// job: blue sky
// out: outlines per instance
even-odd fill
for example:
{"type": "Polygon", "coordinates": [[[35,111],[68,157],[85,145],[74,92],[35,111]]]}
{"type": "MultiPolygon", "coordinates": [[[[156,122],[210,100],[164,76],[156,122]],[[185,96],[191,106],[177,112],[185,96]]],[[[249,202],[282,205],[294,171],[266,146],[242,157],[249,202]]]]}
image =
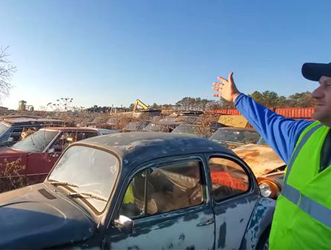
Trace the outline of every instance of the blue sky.
{"type": "Polygon", "coordinates": [[[298,92],[312,91],[317,84],[303,79],[301,75],[301,67],[304,62],[330,62],[331,40],[330,26],[331,22],[331,1],[327,0],[312,1],[290,0],[265,1],[261,0],[93,0],[0,0],[0,47],[9,46],[10,59],[18,68],[12,80],[13,87],[9,97],[3,100],[3,105],[12,108],[17,108],[19,100],[25,100],[37,109],[62,97],[72,97],[74,106],[90,107],[94,105],[107,106],[127,106],[138,98],[148,104],[174,103],[186,96],[213,99],[211,85],[219,75],[226,76],[232,70],[239,90],[245,93],[269,90],[285,96],[298,92]]]}

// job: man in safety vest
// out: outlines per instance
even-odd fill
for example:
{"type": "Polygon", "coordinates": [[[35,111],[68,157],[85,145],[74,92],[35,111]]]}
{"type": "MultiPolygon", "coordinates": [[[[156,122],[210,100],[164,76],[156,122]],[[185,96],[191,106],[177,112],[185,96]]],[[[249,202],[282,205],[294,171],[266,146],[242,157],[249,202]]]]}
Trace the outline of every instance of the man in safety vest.
{"type": "Polygon", "coordinates": [[[313,117],[316,121],[294,120],[277,114],[257,103],[251,98],[239,92],[233,80],[233,73],[229,74],[228,79],[218,77],[219,82],[214,83],[214,90],[219,92],[213,96],[219,96],[230,102],[234,102],[237,108],[261,135],[266,142],[270,145],[287,164],[287,170],[284,181],[284,186],[277,202],[269,239],[270,249],[331,249],[331,160],[331,135],[330,131],[331,123],[331,64],[315,63],[305,63],[302,68],[302,74],[306,79],[319,82],[319,86],[313,91],[312,96],[317,103],[313,117]]]}

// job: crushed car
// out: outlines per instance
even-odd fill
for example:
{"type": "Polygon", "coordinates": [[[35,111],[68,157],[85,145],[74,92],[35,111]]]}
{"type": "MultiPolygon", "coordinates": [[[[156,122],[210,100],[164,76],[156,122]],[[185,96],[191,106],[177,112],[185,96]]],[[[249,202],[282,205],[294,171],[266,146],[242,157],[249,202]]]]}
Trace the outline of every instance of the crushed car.
{"type": "Polygon", "coordinates": [[[47,128],[43,128],[34,133],[10,147],[4,147],[0,148],[0,192],[7,191],[22,186],[42,182],[50,171],[64,149],[70,144],[77,141],[95,136],[118,132],[116,131],[101,129],[85,128],[69,127],[51,127],[47,128]]]}
{"type": "Polygon", "coordinates": [[[164,133],[130,132],[90,138],[71,144],[61,156],[44,182],[8,192],[0,194],[0,249],[39,249],[43,248],[60,249],[215,249],[260,249],[267,246],[269,231],[275,205],[275,200],[262,197],[254,175],[245,162],[230,150],[210,140],[193,136],[164,133]]]}
{"type": "Polygon", "coordinates": [[[262,138],[255,144],[250,144],[246,145],[233,149],[234,152],[248,164],[257,178],[260,188],[262,196],[271,198],[276,199],[279,195],[281,191],[283,185],[283,181],[286,165],[286,164],[277,154],[273,149],[264,142],[262,138]]]}

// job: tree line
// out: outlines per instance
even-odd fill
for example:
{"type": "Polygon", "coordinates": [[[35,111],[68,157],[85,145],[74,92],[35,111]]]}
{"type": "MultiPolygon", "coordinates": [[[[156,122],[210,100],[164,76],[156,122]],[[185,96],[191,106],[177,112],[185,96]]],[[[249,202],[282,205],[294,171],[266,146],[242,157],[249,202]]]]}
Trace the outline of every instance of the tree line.
{"type": "MultiPolygon", "coordinates": [[[[314,107],[314,101],[312,97],[310,92],[306,92],[298,93],[293,94],[288,97],[278,95],[276,92],[270,91],[258,92],[260,91],[256,91],[251,94],[247,94],[261,104],[265,106],[274,108],[293,107],[314,107]]],[[[185,97],[173,104],[158,104],[154,103],[148,107],[154,109],[162,109],[185,110],[198,110],[223,109],[230,109],[235,108],[233,103],[228,102],[224,99],[218,100],[211,100],[199,98],[185,97]]],[[[100,113],[104,113],[108,112],[113,108],[106,106],[99,106],[95,105],[85,110],[91,112],[100,113]]],[[[133,103],[128,107],[120,107],[128,111],[133,109],[133,103]]]]}

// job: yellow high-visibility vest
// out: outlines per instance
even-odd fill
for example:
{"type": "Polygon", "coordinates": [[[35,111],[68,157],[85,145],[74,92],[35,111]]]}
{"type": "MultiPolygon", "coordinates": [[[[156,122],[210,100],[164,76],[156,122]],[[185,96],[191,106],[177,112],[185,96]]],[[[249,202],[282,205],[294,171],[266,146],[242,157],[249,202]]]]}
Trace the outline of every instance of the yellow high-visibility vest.
{"type": "Polygon", "coordinates": [[[287,168],[282,192],[277,201],[276,209],[272,224],[270,238],[270,249],[331,249],[331,167],[329,166],[321,172],[319,171],[320,167],[320,157],[322,146],[330,128],[322,125],[318,122],[314,122],[303,131],[299,138],[287,168]]]}

